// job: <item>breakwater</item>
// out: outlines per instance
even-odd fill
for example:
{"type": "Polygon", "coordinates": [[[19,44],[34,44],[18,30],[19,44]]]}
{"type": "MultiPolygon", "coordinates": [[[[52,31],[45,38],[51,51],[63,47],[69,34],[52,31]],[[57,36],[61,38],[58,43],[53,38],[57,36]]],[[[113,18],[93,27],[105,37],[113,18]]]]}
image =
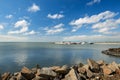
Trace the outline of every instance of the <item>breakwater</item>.
{"type": "Polygon", "coordinates": [[[41,68],[38,64],[35,68],[30,69],[26,67],[24,67],[20,70],[22,71],[12,73],[8,72],[6,72],[0,75],[0,80],[119,80],[120,78],[120,64],[118,64],[115,62],[110,63],[106,63],[102,60],[98,61],[95,61],[91,59],[87,59],[87,64],[84,64],[80,63],[72,66],[71,67],[66,65],[60,66],[44,67],[41,68]]]}

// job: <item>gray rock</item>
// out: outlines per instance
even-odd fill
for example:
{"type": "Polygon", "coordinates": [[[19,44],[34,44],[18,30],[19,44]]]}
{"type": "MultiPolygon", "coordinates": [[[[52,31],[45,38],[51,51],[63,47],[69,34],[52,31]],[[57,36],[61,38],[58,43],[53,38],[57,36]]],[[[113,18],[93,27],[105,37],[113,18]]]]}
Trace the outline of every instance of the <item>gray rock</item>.
{"type": "Polygon", "coordinates": [[[43,69],[39,69],[38,68],[37,73],[36,75],[42,77],[56,77],[58,75],[56,73],[49,68],[41,68],[43,69]]]}

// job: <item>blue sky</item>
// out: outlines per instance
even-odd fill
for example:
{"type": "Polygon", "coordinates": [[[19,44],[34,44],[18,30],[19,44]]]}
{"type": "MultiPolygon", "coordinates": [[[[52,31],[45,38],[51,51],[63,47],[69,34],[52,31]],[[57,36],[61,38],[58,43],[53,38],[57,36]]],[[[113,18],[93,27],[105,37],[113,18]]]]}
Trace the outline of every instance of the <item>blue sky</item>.
{"type": "Polygon", "coordinates": [[[93,0],[16,0],[0,0],[0,41],[8,41],[17,42],[17,41],[21,42],[25,41],[26,42],[30,42],[30,41],[34,42],[59,41],[90,41],[94,42],[98,41],[120,41],[120,0],[93,0]]]}

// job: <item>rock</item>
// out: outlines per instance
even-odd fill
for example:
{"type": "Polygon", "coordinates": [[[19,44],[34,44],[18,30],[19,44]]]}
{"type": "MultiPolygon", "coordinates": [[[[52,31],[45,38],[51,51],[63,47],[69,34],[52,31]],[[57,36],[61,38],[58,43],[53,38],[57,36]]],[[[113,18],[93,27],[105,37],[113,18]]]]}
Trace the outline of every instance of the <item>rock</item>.
{"type": "Polygon", "coordinates": [[[78,66],[78,68],[83,67],[85,65],[83,63],[79,63],[78,66]]]}
{"type": "Polygon", "coordinates": [[[26,67],[23,67],[21,71],[22,76],[26,77],[25,78],[30,80],[31,79],[35,77],[36,76],[32,73],[33,72],[26,67]]]}
{"type": "Polygon", "coordinates": [[[82,67],[80,68],[78,68],[78,72],[84,74],[86,71],[86,69],[82,67]]]}
{"type": "Polygon", "coordinates": [[[107,66],[111,69],[111,70],[115,72],[115,71],[120,68],[118,66],[117,63],[113,62],[107,66]]]}
{"type": "Polygon", "coordinates": [[[107,66],[105,65],[102,67],[104,75],[109,75],[114,72],[107,66]]]}
{"type": "Polygon", "coordinates": [[[37,68],[32,68],[31,70],[33,74],[36,74],[37,72],[37,68]]]}
{"type": "Polygon", "coordinates": [[[55,66],[51,67],[48,67],[52,69],[50,70],[57,71],[55,70],[60,69],[60,66],[55,66]]]}
{"type": "Polygon", "coordinates": [[[81,80],[81,78],[80,77],[78,73],[77,75],[77,72],[73,69],[72,68],[68,74],[67,74],[63,80],[81,80]]]}
{"type": "Polygon", "coordinates": [[[100,60],[96,62],[100,65],[99,66],[105,65],[104,64],[106,63],[102,60],[100,60]]]}
{"type": "Polygon", "coordinates": [[[37,73],[36,75],[42,77],[56,77],[58,75],[56,73],[49,68],[41,68],[43,69],[39,69],[38,68],[37,73]]]}
{"type": "Polygon", "coordinates": [[[14,76],[13,76],[8,80],[16,80],[18,79],[14,76]]]}
{"type": "Polygon", "coordinates": [[[8,73],[4,73],[2,76],[2,80],[9,80],[10,78],[10,72],[6,72],[8,73]]]}
{"type": "Polygon", "coordinates": [[[89,70],[86,70],[87,75],[85,75],[89,78],[93,77],[94,74],[88,69],[89,70]]]}
{"type": "Polygon", "coordinates": [[[37,76],[31,80],[48,80],[48,79],[43,77],[37,76]]]}
{"type": "Polygon", "coordinates": [[[70,68],[66,65],[65,65],[60,68],[55,70],[56,73],[64,74],[68,73],[70,68]]]}
{"type": "Polygon", "coordinates": [[[100,68],[99,64],[94,61],[95,60],[89,59],[87,60],[89,67],[90,65],[90,69],[94,72],[99,72],[100,68]]]}
{"type": "Polygon", "coordinates": [[[17,75],[16,79],[17,77],[17,80],[28,80],[23,76],[22,76],[21,72],[17,75]]]}

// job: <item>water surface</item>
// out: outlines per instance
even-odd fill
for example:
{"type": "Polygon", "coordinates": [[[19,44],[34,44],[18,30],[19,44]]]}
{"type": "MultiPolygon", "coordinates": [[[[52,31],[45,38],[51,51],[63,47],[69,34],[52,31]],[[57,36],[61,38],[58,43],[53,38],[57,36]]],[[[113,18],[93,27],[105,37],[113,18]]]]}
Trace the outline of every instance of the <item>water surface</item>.
{"type": "Polygon", "coordinates": [[[34,67],[37,63],[38,64],[42,67],[45,66],[62,65],[67,64],[67,65],[71,65],[76,64],[82,62],[82,63],[86,63],[86,60],[89,58],[91,58],[97,61],[98,60],[103,60],[107,62],[117,61],[115,62],[120,63],[120,58],[118,57],[109,56],[104,54],[101,54],[101,51],[110,48],[116,48],[120,47],[120,44],[102,44],[84,45],[58,45],[50,43],[30,42],[13,43],[7,42],[5,43],[1,42],[0,45],[0,73],[8,71],[12,72],[19,71],[20,71],[21,67],[26,66],[30,68],[34,67]]]}

